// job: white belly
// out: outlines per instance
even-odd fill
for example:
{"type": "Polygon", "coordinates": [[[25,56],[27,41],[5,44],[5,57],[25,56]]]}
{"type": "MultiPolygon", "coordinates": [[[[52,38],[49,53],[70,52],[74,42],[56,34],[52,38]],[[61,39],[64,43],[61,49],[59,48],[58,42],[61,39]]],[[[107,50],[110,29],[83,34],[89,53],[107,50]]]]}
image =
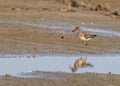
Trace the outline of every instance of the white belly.
{"type": "Polygon", "coordinates": [[[86,38],[82,36],[82,37],[79,38],[83,41],[87,41],[91,39],[91,38],[86,39],[86,38]]]}

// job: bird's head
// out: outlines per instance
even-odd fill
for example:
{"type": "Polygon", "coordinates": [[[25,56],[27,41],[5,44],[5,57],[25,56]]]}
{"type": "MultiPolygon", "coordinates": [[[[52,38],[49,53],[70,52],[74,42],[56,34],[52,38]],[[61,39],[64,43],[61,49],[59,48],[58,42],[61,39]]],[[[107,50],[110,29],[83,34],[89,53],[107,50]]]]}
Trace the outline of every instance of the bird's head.
{"type": "Polygon", "coordinates": [[[71,31],[74,32],[75,32],[79,30],[81,28],[78,26],[73,30],[71,31]]]}

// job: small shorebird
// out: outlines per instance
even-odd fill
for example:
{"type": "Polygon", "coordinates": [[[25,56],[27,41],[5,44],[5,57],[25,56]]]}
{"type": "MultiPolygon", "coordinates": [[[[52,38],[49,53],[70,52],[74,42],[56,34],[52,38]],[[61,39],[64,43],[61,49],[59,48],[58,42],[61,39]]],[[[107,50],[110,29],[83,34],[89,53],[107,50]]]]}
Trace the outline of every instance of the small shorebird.
{"type": "Polygon", "coordinates": [[[82,58],[81,56],[81,58],[76,60],[73,67],[71,67],[72,72],[76,72],[78,68],[87,67],[93,67],[93,65],[91,63],[87,62],[87,58],[82,58]]]}
{"type": "MultiPolygon", "coordinates": [[[[71,32],[76,32],[78,37],[82,42],[84,45],[84,41],[86,46],[88,43],[88,41],[97,36],[98,35],[89,34],[91,33],[86,32],[83,30],[78,26],[71,32]]],[[[82,46],[82,45],[81,44],[81,46],[82,46]]]]}

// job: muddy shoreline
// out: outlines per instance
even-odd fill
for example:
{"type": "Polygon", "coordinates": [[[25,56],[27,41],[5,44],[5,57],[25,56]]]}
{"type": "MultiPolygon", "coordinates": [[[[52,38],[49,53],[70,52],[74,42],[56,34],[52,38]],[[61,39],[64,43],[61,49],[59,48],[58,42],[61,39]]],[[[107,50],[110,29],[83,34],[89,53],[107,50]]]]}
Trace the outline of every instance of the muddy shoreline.
{"type": "MultiPolygon", "coordinates": [[[[81,45],[81,42],[74,33],[70,32],[72,31],[72,28],[68,29],[57,29],[57,27],[53,27],[53,30],[52,28],[52,24],[51,27],[46,25],[46,28],[41,27],[42,25],[37,27],[37,22],[33,24],[33,25],[31,25],[27,22],[22,22],[18,20],[17,21],[13,20],[2,19],[1,23],[0,24],[1,25],[0,32],[0,43],[1,49],[0,53],[5,54],[41,54],[78,54],[82,53],[95,54],[108,54],[110,53],[115,54],[119,54],[120,52],[120,47],[119,49],[120,44],[119,43],[120,41],[119,36],[104,36],[104,32],[102,37],[102,34],[95,33],[93,34],[98,34],[98,36],[89,42],[88,46],[83,47],[79,46],[81,45]],[[36,24],[36,26],[34,25],[34,24],[36,24]]],[[[52,23],[48,23],[46,24],[50,24],[52,23]]],[[[74,29],[76,26],[73,27],[73,28],[74,29]]],[[[92,27],[87,27],[90,28],[92,27]]],[[[117,35],[116,32],[115,34],[117,35]]],[[[45,25],[45,22],[44,23],[45,25]]]]}
{"type": "MultiPolygon", "coordinates": [[[[93,0],[89,1],[87,0],[84,2],[88,5],[88,8],[85,8],[80,7],[76,8],[76,12],[61,12],[60,9],[62,8],[66,8],[67,6],[61,3],[60,4],[60,0],[26,0],[20,0],[18,1],[14,0],[10,0],[6,2],[6,0],[0,0],[0,53],[1,55],[12,54],[29,54],[33,56],[40,54],[45,55],[61,55],[65,54],[69,55],[78,54],[76,55],[85,54],[83,55],[92,54],[97,54],[101,55],[108,54],[120,54],[120,36],[111,36],[99,35],[97,32],[98,36],[97,37],[89,42],[88,46],[84,47],[80,47],[80,45],[81,41],[78,40],[75,34],[70,31],[76,27],[71,27],[70,29],[67,27],[69,29],[61,28],[60,29],[49,27],[40,27],[32,25],[24,24],[30,22],[30,23],[39,24],[52,25],[52,24],[61,26],[86,26],[90,29],[97,28],[101,28],[110,31],[120,32],[120,19],[115,19],[108,16],[103,15],[109,13],[116,10],[120,13],[120,4],[115,2],[119,2],[119,0],[113,1],[115,0],[108,0],[104,1],[98,0],[93,0]],[[109,12],[102,11],[90,11],[89,6],[93,5],[94,6],[100,3],[106,3],[110,5],[111,9],[109,12]],[[21,21],[25,23],[20,23],[21,21]]],[[[39,86],[37,85],[46,86],[62,86],[60,85],[67,86],[120,86],[119,79],[120,81],[120,75],[118,74],[113,74],[109,73],[109,74],[87,73],[80,74],[72,73],[61,73],[43,72],[39,71],[38,73],[37,71],[38,76],[42,73],[43,75],[43,73],[47,75],[48,74],[49,76],[41,78],[40,77],[32,78],[23,78],[11,76],[1,76],[0,79],[0,86],[33,86],[39,86]],[[59,77],[58,79],[48,78],[50,77],[54,77],[52,76],[59,77]]]]}
{"type": "Polygon", "coordinates": [[[77,86],[75,85],[84,86],[82,85],[89,86],[102,86],[100,85],[104,86],[109,85],[118,86],[120,85],[119,81],[120,77],[119,75],[109,74],[102,74],[90,73],[78,74],[74,74],[58,73],[42,72],[36,72],[39,74],[47,74],[47,77],[39,78],[25,78],[9,77],[1,77],[0,80],[2,83],[0,83],[1,86],[4,85],[4,86],[8,86],[8,82],[9,84],[9,86],[11,85],[14,86],[34,86],[32,85],[36,86],[40,85],[45,86],[62,86],[60,85],[67,86],[77,86]]]}
{"type": "MultiPolygon", "coordinates": [[[[66,6],[58,1],[50,1],[52,2],[42,0],[40,3],[38,0],[27,3],[25,3],[28,1],[26,0],[24,5],[24,1],[22,1],[17,2],[9,1],[6,3],[2,0],[1,0],[0,19],[0,53],[3,54],[31,54],[59,54],[79,54],[83,53],[96,54],[106,54],[104,53],[120,54],[120,40],[118,35],[118,37],[114,36],[110,37],[111,36],[103,36],[96,33],[93,33],[98,35],[96,38],[90,41],[88,46],[84,47],[80,47],[81,43],[75,35],[75,34],[70,32],[77,26],[87,26],[91,28],[102,28],[106,30],[112,30],[111,32],[113,31],[120,32],[120,20],[118,19],[113,19],[109,17],[104,15],[107,12],[102,11],[98,11],[98,12],[88,10],[88,8],[84,9],[79,7],[80,8],[76,8],[77,12],[62,12],[58,9],[63,8],[67,7],[66,6]],[[40,27],[28,24],[25,23],[31,22],[38,25],[44,23],[42,24],[49,25],[56,24],[69,26],[73,25],[72,29],[70,29],[65,30],[64,28],[59,29],[46,27],[40,27]],[[47,4],[50,3],[52,4],[52,6],[47,4]],[[33,6],[32,4],[37,4],[33,6]],[[54,4],[51,3],[55,2],[54,3],[54,4]],[[90,15],[87,14],[89,13],[90,15]],[[63,32],[65,33],[60,33],[63,32]]],[[[112,4],[108,1],[111,6],[112,4]]],[[[96,3],[97,5],[97,2],[93,3],[95,4],[96,3]]],[[[117,8],[112,9],[113,10],[117,8]]],[[[111,1],[113,4],[112,0],[111,1]]],[[[119,13],[119,8],[118,11],[119,13]]]]}

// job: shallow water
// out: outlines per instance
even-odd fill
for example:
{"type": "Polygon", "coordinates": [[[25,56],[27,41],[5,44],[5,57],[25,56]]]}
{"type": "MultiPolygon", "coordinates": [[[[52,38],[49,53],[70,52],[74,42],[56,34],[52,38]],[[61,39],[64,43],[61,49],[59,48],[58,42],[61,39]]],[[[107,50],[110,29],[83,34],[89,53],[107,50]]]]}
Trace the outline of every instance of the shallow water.
{"type": "MultiPolygon", "coordinates": [[[[28,58],[27,59],[28,55],[0,55],[0,75],[10,74],[15,76],[19,76],[24,73],[32,73],[32,71],[40,71],[53,72],[57,72],[72,73],[70,67],[72,67],[77,59],[81,57],[84,57],[84,55],[70,55],[72,56],[63,55],[59,56],[49,55],[36,56],[36,58],[28,58]]],[[[114,55],[110,54],[112,55],[87,55],[87,61],[94,65],[94,67],[93,68],[89,67],[83,68],[79,68],[76,73],[95,72],[93,73],[107,73],[111,72],[113,74],[120,74],[120,68],[119,70],[120,60],[120,55],[114,55]]]]}
{"type": "MultiPolygon", "coordinates": [[[[29,26],[42,27],[43,28],[56,29],[59,31],[57,32],[66,33],[64,34],[69,33],[67,34],[71,33],[72,30],[76,28],[75,27],[78,25],[74,25],[64,24],[66,23],[63,24],[59,22],[55,24],[50,23],[46,24],[48,23],[42,23],[28,22],[21,21],[15,20],[0,20],[0,22],[4,23],[17,24],[21,24],[29,26]]],[[[82,29],[86,31],[88,31],[92,33],[96,33],[97,35],[106,36],[116,36],[120,37],[120,31],[108,30],[101,28],[93,28],[85,26],[81,26],[82,29]]]]}

